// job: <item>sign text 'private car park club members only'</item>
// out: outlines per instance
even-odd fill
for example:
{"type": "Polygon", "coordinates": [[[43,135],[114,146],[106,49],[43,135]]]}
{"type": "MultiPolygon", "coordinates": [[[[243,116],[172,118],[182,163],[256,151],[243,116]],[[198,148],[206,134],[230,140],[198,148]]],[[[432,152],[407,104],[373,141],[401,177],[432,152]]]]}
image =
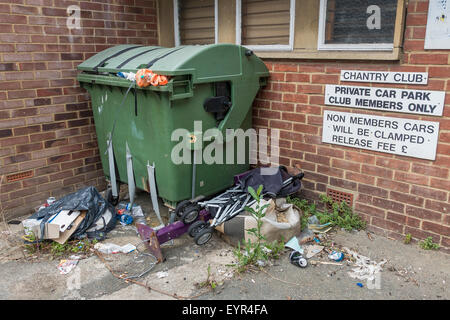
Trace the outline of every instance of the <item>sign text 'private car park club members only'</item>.
{"type": "MultiPolygon", "coordinates": [[[[324,112],[322,142],[375,151],[431,160],[435,160],[439,131],[439,122],[409,119],[400,117],[386,117],[373,114],[361,114],[328,110],[324,112]]],[[[390,112],[434,116],[442,116],[444,107],[445,91],[415,90],[404,88],[394,88],[336,85],[327,85],[325,92],[325,105],[364,109],[382,112],[390,112]]],[[[428,84],[428,73],[341,70],[341,81],[385,83],[424,85],[428,84]]]]}

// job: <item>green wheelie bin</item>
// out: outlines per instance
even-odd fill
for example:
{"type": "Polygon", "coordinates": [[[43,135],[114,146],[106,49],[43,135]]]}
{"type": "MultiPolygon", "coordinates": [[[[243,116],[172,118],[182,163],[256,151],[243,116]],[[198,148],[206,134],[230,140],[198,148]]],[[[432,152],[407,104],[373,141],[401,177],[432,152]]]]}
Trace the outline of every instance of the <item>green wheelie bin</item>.
{"type": "MultiPolygon", "coordinates": [[[[222,152],[223,161],[204,161],[204,153],[211,143],[226,145],[237,141],[225,138],[227,129],[241,129],[245,131],[252,127],[252,103],[260,88],[266,84],[269,73],[264,63],[249,50],[241,46],[229,44],[193,45],[170,48],[155,46],[121,45],[109,48],[89,58],[78,66],[78,81],[90,94],[100,155],[104,174],[111,183],[110,197],[117,201],[117,182],[127,183],[130,191],[130,202],[134,201],[134,188],[145,190],[151,194],[154,207],[158,196],[171,208],[183,200],[213,195],[233,185],[233,176],[249,169],[249,157],[245,157],[245,161],[237,161],[243,150],[237,150],[238,143],[222,152]],[[154,73],[168,77],[168,84],[140,88],[132,78],[124,78],[122,74],[135,73],[141,69],[149,69],[154,73]],[[217,138],[222,133],[223,140],[217,138]]],[[[246,154],[250,144],[246,141],[246,154]]],[[[218,155],[210,152],[216,159],[218,155]]]]}

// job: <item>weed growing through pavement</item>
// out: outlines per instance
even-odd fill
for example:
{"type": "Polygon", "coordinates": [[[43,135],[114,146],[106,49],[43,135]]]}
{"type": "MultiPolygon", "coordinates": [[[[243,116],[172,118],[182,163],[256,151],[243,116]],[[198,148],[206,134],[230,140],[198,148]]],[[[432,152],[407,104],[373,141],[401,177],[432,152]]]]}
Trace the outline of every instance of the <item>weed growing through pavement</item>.
{"type": "Polygon", "coordinates": [[[405,244],[409,244],[411,241],[412,236],[409,232],[408,234],[406,234],[404,241],[405,244]]]}
{"type": "Polygon", "coordinates": [[[439,244],[435,243],[433,243],[433,240],[431,236],[429,237],[428,237],[424,240],[419,243],[420,247],[425,250],[436,250],[440,248],[439,244]]]}
{"type": "Polygon", "coordinates": [[[247,242],[243,241],[242,247],[239,241],[238,246],[233,252],[238,261],[234,266],[236,267],[238,272],[246,271],[248,267],[257,265],[260,266],[264,265],[269,259],[278,259],[284,247],[284,241],[276,241],[269,243],[264,235],[261,234],[261,229],[265,215],[265,212],[269,204],[261,205],[262,198],[261,194],[263,187],[261,184],[256,191],[251,187],[248,188],[249,193],[256,201],[256,208],[246,207],[245,210],[250,213],[253,218],[256,219],[257,224],[256,228],[246,229],[247,233],[254,236],[256,238],[256,242],[252,242],[249,238],[247,242]]]}
{"type": "Polygon", "coordinates": [[[301,228],[302,230],[306,228],[308,223],[308,218],[315,215],[319,219],[320,224],[331,223],[332,226],[337,226],[346,230],[350,231],[354,229],[359,230],[366,228],[366,222],[362,220],[360,216],[354,213],[351,207],[350,207],[344,202],[338,203],[334,201],[329,197],[323,194],[319,196],[320,202],[324,204],[324,211],[319,211],[314,203],[309,204],[306,199],[300,199],[296,197],[287,197],[287,202],[296,205],[303,213],[301,220],[301,228]],[[331,207],[331,212],[326,208],[331,207]]]}
{"type": "Polygon", "coordinates": [[[34,233],[29,233],[26,237],[27,244],[24,246],[27,253],[31,256],[37,254],[50,254],[51,259],[58,258],[74,254],[89,254],[93,252],[91,250],[98,241],[94,239],[92,241],[88,239],[67,241],[66,243],[62,244],[49,240],[38,241],[34,233]]]}

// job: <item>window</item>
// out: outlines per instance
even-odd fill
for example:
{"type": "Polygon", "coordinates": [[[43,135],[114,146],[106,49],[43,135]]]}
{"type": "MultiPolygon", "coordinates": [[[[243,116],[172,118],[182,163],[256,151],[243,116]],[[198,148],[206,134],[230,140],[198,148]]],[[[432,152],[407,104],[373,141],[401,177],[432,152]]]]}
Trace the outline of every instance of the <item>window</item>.
{"type": "Polygon", "coordinates": [[[294,44],[295,5],[295,0],[236,0],[236,43],[241,44],[253,50],[276,51],[289,51],[293,50],[294,44]]]}
{"type": "Polygon", "coordinates": [[[210,44],[217,43],[217,0],[173,0],[174,16],[174,23],[175,45],[210,44]]]}
{"type": "Polygon", "coordinates": [[[375,51],[379,50],[392,51],[393,47],[397,8],[397,1],[387,0],[321,0],[320,5],[319,30],[318,50],[366,50],[375,51]]]}
{"type": "Polygon", "coordinates": [[[407,0],[171,0],[157,0],[158,16],[159,45],[169,47],[186,44],[230,43],[240,44],[254,51],[260,58],[291,59],[369,60],[398,60],[401,56],[406,14],[407,0]]]}

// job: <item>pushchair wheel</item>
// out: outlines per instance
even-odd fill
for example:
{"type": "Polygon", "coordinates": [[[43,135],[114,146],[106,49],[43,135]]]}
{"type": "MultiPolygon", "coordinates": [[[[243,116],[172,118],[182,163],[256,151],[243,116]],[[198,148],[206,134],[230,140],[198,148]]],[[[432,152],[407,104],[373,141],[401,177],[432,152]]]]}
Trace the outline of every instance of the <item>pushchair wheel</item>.
{"type": "Polygon", "coordinates": [[[206,244],[211,238],[213,229],[208,227],[201,230],[194,236],[194,241],[198,246],[206,244]]]}
{"type": "Polygon", "coordinates": [[[180,202],[176,205],[175,213],[179,218],[183,213],[184,209],[192,203],[190,200],[184,200],[180,202]]]}
{"type": "Polygon", "coordinates": [[[193,207],[188,207],[186,208],[181,216],[180,220],[185,224],[190,224],[196,220],[199,214],[199,210],[197,206],[191,206],[193,207]]]}
{"type": "Polygon", "coordinates": [[[189,226],[188,231],[189,236],[193,237],[197,234],[203,229],[207,226],[207,223],[201,220],[198,220],[189,226]]]}

